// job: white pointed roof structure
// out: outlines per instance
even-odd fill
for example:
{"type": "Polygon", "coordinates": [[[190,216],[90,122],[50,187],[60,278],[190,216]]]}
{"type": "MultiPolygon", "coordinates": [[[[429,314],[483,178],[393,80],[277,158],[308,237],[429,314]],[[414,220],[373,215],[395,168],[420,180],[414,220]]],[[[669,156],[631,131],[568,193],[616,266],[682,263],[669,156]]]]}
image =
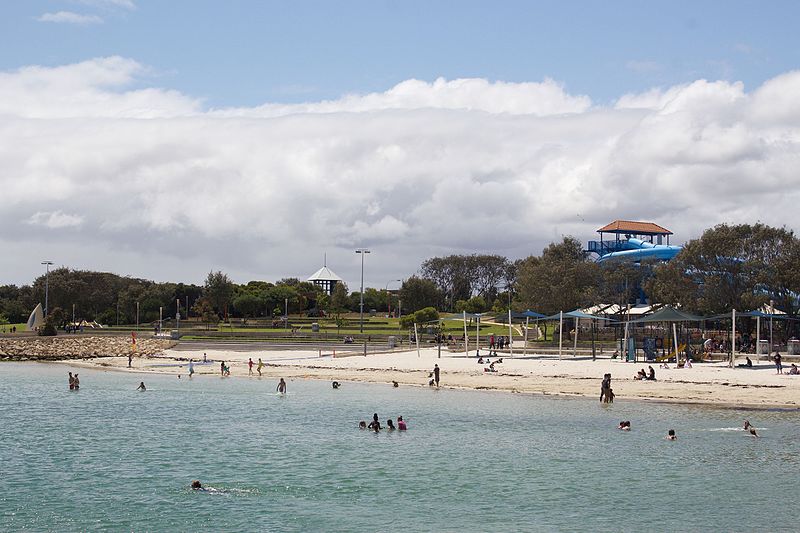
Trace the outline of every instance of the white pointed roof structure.
{"type": "Polygon", "coordinates": [[[327,257],[325,253],[323,267],[309,277],[308,276],[307,280],[322,288],[328,295],[332,295],[334,289],[337,284],[343,282],[343,279],[336,274],[327,267],[327,257]]]}
{"type": "Polygon", "coordinates": [[[340,277],[330,270],[327,266],[323,266],[323,267],[309,277],[306,281],[313,281],[311,282],[320,281],[343,281],[341,277],[340,277]]]}

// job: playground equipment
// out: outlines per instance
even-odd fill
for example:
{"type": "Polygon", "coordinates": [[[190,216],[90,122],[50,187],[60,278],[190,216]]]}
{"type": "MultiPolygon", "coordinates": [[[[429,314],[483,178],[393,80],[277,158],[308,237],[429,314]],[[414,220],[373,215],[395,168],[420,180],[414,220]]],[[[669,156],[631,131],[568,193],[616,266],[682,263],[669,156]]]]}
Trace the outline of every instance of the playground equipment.
{"type": "Polygon", "coordinates": [[[600,235],[600,241],[589,241],[587,251],[598,255],[597,262],[626,261],[639,263],[643,261],[669,261],[681,251],[682,247],[669,244],[669,239],[673,232],[654,223],[649,222],[617,220],[597,230],[600,235]],[[614,238],[607,238],[608,234],[614,238]]]}

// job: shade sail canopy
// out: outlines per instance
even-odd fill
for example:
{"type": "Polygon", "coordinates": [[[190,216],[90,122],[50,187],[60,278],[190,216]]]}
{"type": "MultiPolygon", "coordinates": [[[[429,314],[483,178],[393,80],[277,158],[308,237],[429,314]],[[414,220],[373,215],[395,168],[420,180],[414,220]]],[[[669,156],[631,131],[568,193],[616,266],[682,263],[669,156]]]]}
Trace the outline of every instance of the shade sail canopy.
{"type": "MultiPolygon", "coordinates": [[[[755,310],[751,311],[736,311],[736,317],[750,317],[771,318],[781,320],[789,320],[790,318],[785,314],[772,314],[766,313],[760,310],[755,310]]],[[[732,312],[712,316],[710,319],[715,320],[719,320],[730,319],[732,316],[732,312]]]]}
{"type": "Polygon", "coordinates": [[[535,318],[544,318],[547,316],[546,315],[536,312],[532,311],[528,309],[520,314],[524,316],[524,317],[535,318]]]}
{"type": "Polygon", "coordinates": [[[649,315],[630,321],[630,323],[643,323],[666,322],[689,322],[706,320],[706,318],[694,315],[680,311],[672,307],[665,307],[649,315]]]}
{"type": "Polygon", "coordinates": [[[559,313],[546,317],[545,316],[545,320],[560,320],[562,316],[565,318],[589,319],[596,320],[603,320],[607,321],[611,320],[610,318],[587,314],[579,310],[574,310],[567,312],[559,313]]]}

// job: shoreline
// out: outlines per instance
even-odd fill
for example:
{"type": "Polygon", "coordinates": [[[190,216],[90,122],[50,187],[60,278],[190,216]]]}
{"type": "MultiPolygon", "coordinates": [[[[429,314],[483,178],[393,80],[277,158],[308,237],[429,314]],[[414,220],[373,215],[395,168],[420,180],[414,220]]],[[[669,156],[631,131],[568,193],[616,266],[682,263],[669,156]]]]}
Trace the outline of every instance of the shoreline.
{"type": "MultiPolygon", "coordinates": [[[[436,363],[441,367],[441,389],[487,391],[572,398],[581,397],[598,399],[603,373],[612,372],[612,384],[617,401],[634,400],[650,402],[737,409],[800,410],[800,376],[776,375],[773,366],[761,365],[751,369],[729,368],[723,363],[696,363],[692,369],[662,369],[655,365],[658,381],[640,381],[632,379],[633,374],[647,363],[628,363],[607,359],[559,359],[546,356],[529,356],[525,358],[504,358],[496,373],[483,372],[484,365],[478,365],[475,358],[447,353],[437,359],[435,349],[421,350],[420,356],[414,351],[341,358],[321,357],[309,350],[293,350],[253,353],[206,349],[210,363],[195,363],[195,377],[219,377],[219,361],[229,362],[232,377],[248,377],[247,359],[251,356],[256,364],[260,356],[264,360],[263,379],[308,379],[360,383],[392,384],[396,380],[400,386],[427,387],[430,373],[436,363]]],[[[127,369],[127,357],[101,357],[77,360],[73,359],[52,362],[86,368],[146,374],[180,374],[185,378],[188,359],[201,360],[203,354],[169,349],[160,355],[134,358],[133,368],[127,369]]]]}

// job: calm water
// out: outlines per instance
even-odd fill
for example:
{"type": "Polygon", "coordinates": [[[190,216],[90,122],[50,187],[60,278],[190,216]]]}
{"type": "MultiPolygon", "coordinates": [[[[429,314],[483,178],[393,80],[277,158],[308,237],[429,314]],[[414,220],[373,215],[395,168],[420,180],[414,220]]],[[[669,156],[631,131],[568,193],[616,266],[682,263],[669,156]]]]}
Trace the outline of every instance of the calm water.
{"type": "Polygon", "coordinates": [[[290,381],[288,396],[275,396],[276,380],[160,377],[80,370],[82,390],[68,392],[65,365],[0,364],[0,530],[267,531],[502,531],[602,530],[625,531],[732,531],[800,529],[799,513],[791,508],[800,478],[800,414],[793,412],[738,411],[624,402],[606,408],[593,401],[481,392],[467,392],[346,383],[337,391],[326,382],[290,381]],[[374,410],[384,419],[404,414],[410,431],[374,434],[356,429],[358,420],[369,420],[374,410]],[[763,432],[763,438],[754,439],[737,430],[746,416],[763,432]],[[222,492],[194,492],[187,488],[193,478],[222,492]],[[615,430],[619,419],[632,420],[632,433],[615,430]],[[662,438],[670,426],[676,428],[680,440],[671,443],[662,438]],[[143,394],[134,390],[142,378],[150,389],[143,394]]]}

